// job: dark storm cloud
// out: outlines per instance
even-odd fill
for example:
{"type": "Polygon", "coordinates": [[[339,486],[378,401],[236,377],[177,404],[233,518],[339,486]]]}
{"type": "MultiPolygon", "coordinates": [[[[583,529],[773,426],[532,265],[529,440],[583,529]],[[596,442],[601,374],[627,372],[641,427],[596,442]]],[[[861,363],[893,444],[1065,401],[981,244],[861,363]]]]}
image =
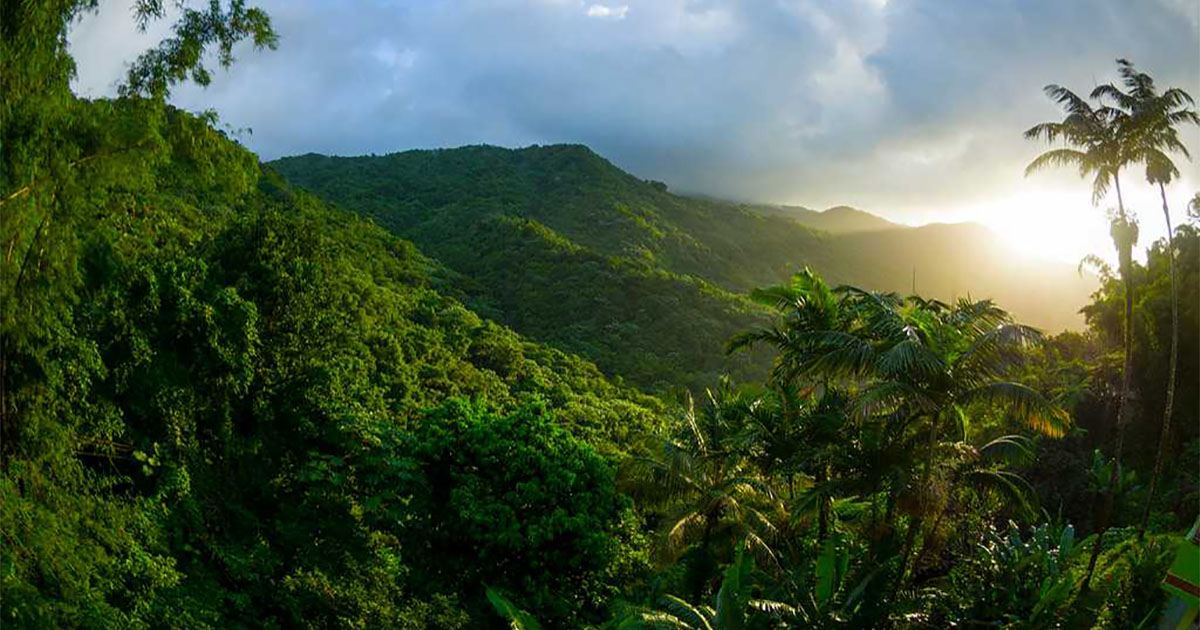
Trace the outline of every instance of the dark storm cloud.
{"type": "MultiPolygon", "coordinates": [[[[769,199],[822,205],[848,201],[873,207],[952,204],[995,186],[996,172],[1017,173],[1032,151],[1019,135],[1027,125],[1055,114],[1038,90],[1052,80],[1087,90],[1109,70],[1116,56],[1128,56],[1167,82],[1198,92],[1197,8],[1191,2],[987,2],[843,0],[800,2],[633,1],[341,2],[263,0],[282,38],[278,52],[243,52],[238,64],[206,90],[182,88],[175,100],[190,109],[215,108],[229,125],[254,129],[244,141],[267,158],[309,151],[354,154],[485,142],[510,146],[557,142],[583,142],[638,175],[668,181],[674,188],[736,198],[769,199]]],[[[135,49],[120,6],[81,24],[72,40],[81,63],[80,91],[101,94],[119,73],[118,52],[131,57],[135,49]]]]}

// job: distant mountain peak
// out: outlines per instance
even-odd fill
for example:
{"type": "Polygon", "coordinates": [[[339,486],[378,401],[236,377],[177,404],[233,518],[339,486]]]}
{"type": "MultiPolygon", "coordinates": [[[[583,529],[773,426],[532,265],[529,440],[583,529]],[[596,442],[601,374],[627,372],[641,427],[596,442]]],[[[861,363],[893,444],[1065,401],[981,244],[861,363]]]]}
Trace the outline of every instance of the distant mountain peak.
{"type": "MultiPolygon", "coordinates": [[[[500,273],[529,273],[539,279],[587,277],[587,291],[618,291],[630,280],[626,271],[650,269],[676,279],[698,278],[724,291],[739,292],[784,281],[795,270],[809,265],[835,284],[847,283],[873,290],[907,292],[913,289],[913,275],[920,294],[946,299],[969,294],[991,297],[1023,321],[1055,331],[1080,325],[1076,309],[1086,303],[1095,283],[1079,277],[1070,266],[1026,263],[1015,259],[989,229],[976,223],[903,225],[851,206],[839,205],[820,211],[796,206],[740,203],[671,193],[664,184],[632,176],[587,147],[575,143],[507,148],[483,145],[431,151],[412,151],[377,157],[315,159],[310,155],[274,161],[273,167],[289,180],[370,217],[421,247],[424,252],[463,274],[486,256],[500,273]],[[514,251],[487,250],[500,244],[496,215],[511,215],[544,226],[548,232],[587,251],[587,257],[561,261],[562,268],[532,267],[524,247],[526,232],[503,244],[514,251]],[[600,260],[626,261],[602,273],[600,260]]],[[[610,304],[635,309],[619,317],[637,317],[636,303],[615,300],[610,304]]],[[[724,306],[740,313],[740,307],[729,303],[724,306]]],[[[551,265],[552,256],[537,263],[551,265]]]]}
{"type": "Polygon", "coordinates": [[[907,226],[897,224],[865,211],[846,205],[835,206],[822,211],[817,211],[799,206],[780,205],[776,206],[753,206],[753,209],[765,214],[787,217],[806,227],[835,234],[843,234],[900,229],[906,229],[907,226]]]}

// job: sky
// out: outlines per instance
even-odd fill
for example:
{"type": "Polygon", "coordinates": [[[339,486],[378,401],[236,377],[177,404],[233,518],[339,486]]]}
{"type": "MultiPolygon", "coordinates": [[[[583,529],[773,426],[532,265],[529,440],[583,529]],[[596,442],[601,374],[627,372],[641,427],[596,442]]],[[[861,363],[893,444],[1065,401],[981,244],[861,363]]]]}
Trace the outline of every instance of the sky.
{"type": "MultiPolygon", "coordinates": [[[[1104,211],[1115,199],[1091,206],[1089,184],[1068,170],[1024,177],[1024,166],[1044,148],[1021,137],[1029,125],[1061,117],[1040,89],[1055,82],[1082,93],[1116,78],[1114,59],[1127,57],[1165,86],[1179,86],[1200,98],[1200,3],[1190,0],[977,0],[818,0],[722,2],[715,0],[494,0],[416,1],[250,0],[270,13],[281,41],[275,52],[239,48],[234,67],[216,74],[210,87],[181,86],[171,100],[189,110],[213,109],[242,142],[266,159],[309,152],[351,155],[485,143],[513,147],[564,142],[582,143],[637,176],[666,182],[673,190],[744,201],[792,204],[818,209],[845,203],[905,224],[976,221],[989,226],[1019,253],[1075,263],[1091,252],[1112,259],[1104,211]]],[[[100,0],[100,11],[75,23],[69,39],[78,67],[75,91],[90,98],[113,94],[127,64],[169,30],[170,18],[138,34],[131,18],[131,0],[100,0]]],[[[1141,217],[1143,246],[1165,233],[1158,195],[1135,168],[1124,180],[1127,204],[1141,217]]],[[[1166,191],[1176,218],[1200,185],[1200,167],[1180,158],[1181,178],[1166,191]]],[[[1200,160],[1200,129],[1189,128],[1183,138],[1200,160]]]]}

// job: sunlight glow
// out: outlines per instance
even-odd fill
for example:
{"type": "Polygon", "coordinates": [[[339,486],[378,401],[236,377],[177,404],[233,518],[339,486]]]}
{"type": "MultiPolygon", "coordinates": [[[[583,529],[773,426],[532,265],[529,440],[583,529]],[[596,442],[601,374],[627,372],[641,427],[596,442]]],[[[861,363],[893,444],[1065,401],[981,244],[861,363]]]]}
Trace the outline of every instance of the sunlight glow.
{"type": "MultiPolygon", "coordinates": [[[[1111,196],[1098,206],[1092,206],[1085,186],[1059,188],[1031,189],[1008,197],[979,203],[963,209],[959,219],[979,222],[989,227],[1012,249],[1024,257],[1078,264],[1085,255],[1094,254],[1112,263],[1117,259],[1108,230],[1107,209],[1116,205],[1116,200],[1111,196]]],[[[1135,252],[1136,259],[1144,260],[1146,249],[1156,240],[1165,236],[1166,230],[1161,210],[1161,201],[1155,189],[1138,182],[1125,193],[1126,207],[1138,217],[1141,233],[1135,252]]],[[[1168,201],[1172,206],[1173,221],[1177,225],[1184,220],[1191,182],[1185,180],[1167,189],[1168,201]]]]}
{"type": "Polygon", "coordinates": [[[1032,191],[982,203],[968,210],[971,220],[977,221],[994,230],[1008,246],[1026,258],[1054,260],[1076,265],[1087,254],[1096,254],[1107,259],[1111,247],[1104,210],[1090,205],[1088,199],[1077,191],[1032,191]]]}

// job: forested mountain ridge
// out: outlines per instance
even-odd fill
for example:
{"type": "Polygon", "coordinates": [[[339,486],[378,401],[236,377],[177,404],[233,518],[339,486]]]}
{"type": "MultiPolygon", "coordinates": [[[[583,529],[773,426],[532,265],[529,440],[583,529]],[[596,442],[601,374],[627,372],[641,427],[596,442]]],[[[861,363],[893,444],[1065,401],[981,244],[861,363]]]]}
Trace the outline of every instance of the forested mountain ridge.
{"type": "Polygon", "coordinates": [[[809,227],[834,234],[838,234],[895,229],[906,227],[865,211],[848,206],[835,206],[822,211],[818,211],[798,206],[778,205],[753,205],[753,209],[764,214],[782,216],[809,227]]]}
{"type": "Polygon", "coordinates": [[[1021,262],[994,244],[990,232],[973,225],[908,227],[892,224],[860,210],[842,207],[819,213],[794,208],[748,205],[671,194],[663,184],[631,176],[582,145],[556,145],[511,149],[482,145],[454,149],[416,150],[380,156],[336,157],[310,154],[276,160],[270,165],[286,178],[347,209],[368,215],[461,275],[453,286],[472,307],[538,339],[592,359],[610,374],[621,374],[646,387],[710,383],[722,370],[743,379],[762,375],[762,357],[724,357],[722,340],[754,319],[754,310],[736,297],[757,287],[778,283],[806,265],[834,282],[887,291],[911,293],[914,270],[920,294],[947,300],[960,296],[992,298],[1026,322],[1052,330],[1080,327],[1083,318],[1076,313],[1095,286],[1067,265],[1021,262]],[[522,287],[529,287],[528,299],[516,297],[522,287]],[[524,225],[520,239],[507,234],[524,225]]]}
{"type": "Polygon", "coordinates": [[[582,145],[535,146],[514,150],[481,145],[450,149],[408,151],[389,155],[342,158],[311,154],[277,160],[270,164],[281,174],[352,210],[373,216],[389,228],[408,234],[448,226],[467,217],[499,212],[534,219],[585,247],[606,255],[642,260],[675,273],[703,276],[731,289],[758,286],[757,277],[782,271],[763,266],[745,248],[751,244],[780,247],[790,242],[778,236],[781,229],[793,243],[798,237],[814,244],[822,239],[820,234],[794,226],[790,221],[764,217],[723,202],[699,200],[670,194],[661,184],[639,179],[621,170],[582,145]]]}
{"type": "MultiPolygon", "coordinates": [[[[728,217],[754,227],[758,238],[778,240],[778,227],[791,228],[788,221],[763,218],[745,211],[730,214],[718,203],[697,214],[683,200],[619,170],[582,146],[561,145],[516,152],[484,146],[453,150],[408,152],[380,158],[333,158],[311,155],[272,162],[270,167],[347,209],[363,213],[419,247],[455,273],[444,286],[475,309],[536,339],[595,360],[609,375],[620,375],[648,389],[709,385],[723,372],[741,379],[762,377],[768,364],[765,354],[726,356],[724,345],[734,333],[763,321],[765,310],[733,292],[753,286],[753,277],[770,275],[768,269],[747,275],[735,263],[747,255],[736,240],[700,242],[691,232],[728,217]]],[[[797,227],[813,243],[824,237],[797,227]]]]}

